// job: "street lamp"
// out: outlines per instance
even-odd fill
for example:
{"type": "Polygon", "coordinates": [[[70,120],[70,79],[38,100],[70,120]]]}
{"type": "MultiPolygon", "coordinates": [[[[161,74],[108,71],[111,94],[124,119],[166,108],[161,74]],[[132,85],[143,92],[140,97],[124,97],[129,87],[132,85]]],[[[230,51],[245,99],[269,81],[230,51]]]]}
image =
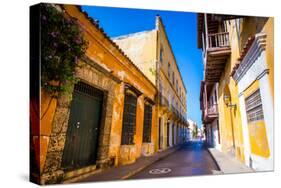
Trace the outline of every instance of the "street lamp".
{"type": "Polygon", "coordinates": [[[236,104],[231,104],[230,96],[228,94],[224,94],[224,95],[223,99],[225,104],[226,104],[227,107],[236,107],[236,104]]]}

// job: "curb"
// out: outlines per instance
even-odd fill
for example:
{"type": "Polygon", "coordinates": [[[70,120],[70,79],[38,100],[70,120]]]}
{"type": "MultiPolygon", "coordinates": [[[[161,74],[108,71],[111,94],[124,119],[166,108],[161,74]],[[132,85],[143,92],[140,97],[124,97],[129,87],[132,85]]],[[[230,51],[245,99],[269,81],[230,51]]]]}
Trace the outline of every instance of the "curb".
{"type": "Polygon", "coordinates": [[[176,148],[172,151],[169,153],[168,153],[165,155],[158,158],[143,166],[137,169],[122,177],[121,176],[121,180],[125,180],[135,175],[139,172],[153,164],[167,157],[176,151],[180,148],[180,146],[176,146],[178,147],[176,148]]]}
{"type": "Polygon", "coordinates": [[[239,171],[235,172],[236,171],[232,172],[226,172],[225,170],[221,170],[223,169],[216,160],[214,156],[210,150],[211,149],[207,148],[209,153],[210,153],[216,164],[219,168],[223,175],[224,174],[229,174],[244,173],[250,173],[255,172],[254,170],[249,168],[242,163],[239,161],[237,161],[241,163],[241,165],[242,165],[246,167],[247,168],[246,170],[244,169],[243,171],[239,171]]]}
{"type": "Polygon", "coordinates": [[[211,151],[210,152],[209,148],[207,148],[208,153],[209,153],[217,167],[218,167],[219,171],[223,173],[224,175],[224,173],[221,168],[221,167],[218,163],[211,151]]]}

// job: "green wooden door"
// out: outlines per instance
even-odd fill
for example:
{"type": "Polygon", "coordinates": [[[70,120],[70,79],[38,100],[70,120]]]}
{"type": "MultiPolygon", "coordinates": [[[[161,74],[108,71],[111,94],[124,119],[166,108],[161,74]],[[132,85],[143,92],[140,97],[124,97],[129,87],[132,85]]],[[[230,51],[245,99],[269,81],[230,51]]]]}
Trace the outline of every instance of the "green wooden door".
{"type": "Polygon", "coordinates": [[[75,87],[73,95],[73,99],[71,105],[67,134],[62,163],[62,167],[67,170],[71,170],[87,166],[95,163],[96,161],[98,141],[99,132],[99,128],[101,116],[103,99],[103,95],[102,91],[101,91],[81,82],[79,82],[75,87]]]}

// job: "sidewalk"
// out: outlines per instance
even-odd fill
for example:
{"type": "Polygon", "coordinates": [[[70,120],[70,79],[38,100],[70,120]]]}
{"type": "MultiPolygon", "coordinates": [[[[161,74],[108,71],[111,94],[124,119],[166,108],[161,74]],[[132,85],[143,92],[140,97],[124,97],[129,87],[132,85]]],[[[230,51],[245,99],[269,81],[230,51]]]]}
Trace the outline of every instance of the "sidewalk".
{"type": "Polygon", "coordinates": [[[138,158],[136,162],[132,164],[128,165],[113,167],[109,169],[103,170],[98,170],[97,173],[89,175],[83,175],[79,177],[75,178],[73,178],[70,180],[65,181],[64,183],[83,182],[90,182],[107,181],[111,181],[122,180],[127,179],[132,176],[154,163],[166,157],[174,152],[179,149],[180,146],[176,146],[176,147],[165,150],[148,157],[142,157],[138,158]]]}
{"type": "Polygon", "coordinates": [[[249,167],[248,167],[233,157],[230,156],[222,152],[221,152],[214,148],[208,148],[208,150],[216,162],[220,169],[223,174],[240,173],[247,173],[254,172],[254,170],[249,167]]]}

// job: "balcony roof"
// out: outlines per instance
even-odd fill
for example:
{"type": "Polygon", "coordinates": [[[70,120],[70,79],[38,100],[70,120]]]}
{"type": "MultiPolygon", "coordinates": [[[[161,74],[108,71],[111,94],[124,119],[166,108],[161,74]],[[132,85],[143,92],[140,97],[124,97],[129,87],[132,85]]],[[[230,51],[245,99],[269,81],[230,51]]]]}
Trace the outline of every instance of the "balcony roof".
{"type": "MultiPolygon", "coordinates": [[[[204,28],[204,14],[202,13],[198,13],[197,16],[197,47],[201,49],[202,47],[202,35],[204,28]]],[[[207,14],[207,21],[208,29],[208,33],[217,33],[218,31],[219,22],[215,20],[212,19],[212,15],[211,14],[207,14]]]]}
{"type": "MultiPolygon", "coordinates": [[[[218,27],[220,23],[221,22],[227,20],[235,19],[244,17],[246,16],[232,15],[216,14],[212,14],[208,13],[207,16],[208,33],[217,33],[218,31],[218,27]]],[[[200,50],[203,46],[202,45],[202,37],[201,35],[204,30],[204,13],[198,13],[197,16],[197,46],[200,50]]]]}

